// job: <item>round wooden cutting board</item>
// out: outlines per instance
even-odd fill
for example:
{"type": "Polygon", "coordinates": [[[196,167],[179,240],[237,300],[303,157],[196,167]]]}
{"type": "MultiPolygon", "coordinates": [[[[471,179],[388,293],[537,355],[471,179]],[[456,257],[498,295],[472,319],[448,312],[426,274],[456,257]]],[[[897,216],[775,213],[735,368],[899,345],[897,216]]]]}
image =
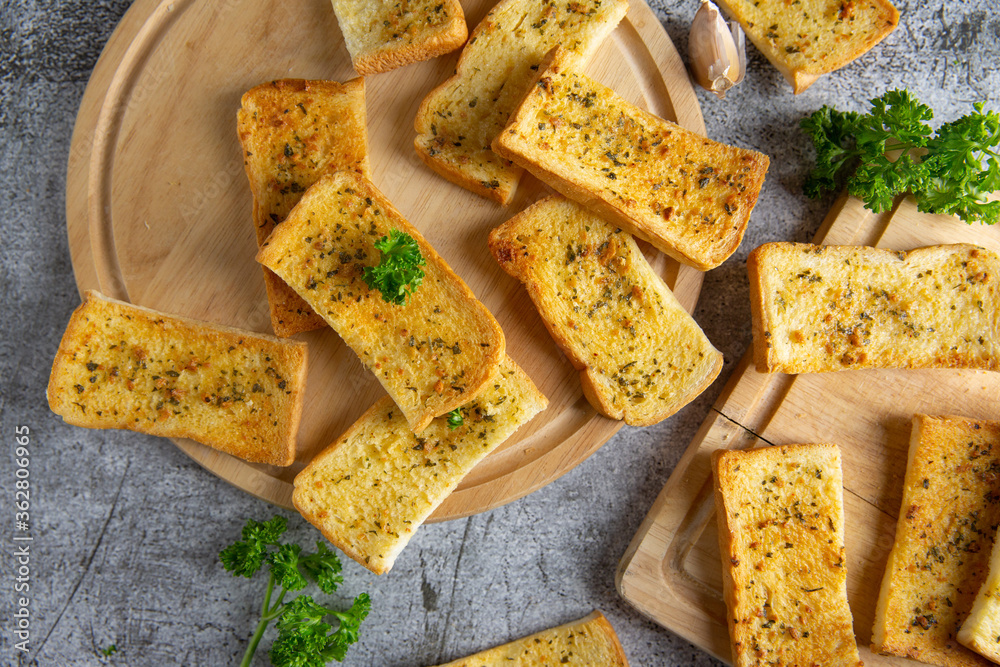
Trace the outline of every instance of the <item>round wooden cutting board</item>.
{"type": "MultiPolygon", "coordinates": [[[[262,82],[282,78],[347,80],[356,76],[328,0],[137,0],[113,34],[92,75],[77,118],[68,166],[67,219],[70,248],[78,286],[169,313],[270,333],[268,309],[251,218],[252,201],[236,133],[236,114],[243,92],[262,82]]],[[[598,415],[583,397],[577,373],[551,340],[524,289],[498,267],[486,247],[487,232],[547,192],[526,173],[512,205],[506,209],[443,180],[423,165],[413,150],[413,120],[422,98],[454,70],[458,53],[368,78],[366,85],[372,180],[424,235],[494,314],[506,333],[507,350],[551,401],[544,411],[474,469],[432,517],[432,521],[456,518],[484,511],[526,495],[569,471],[606,442],[622,425],[598,415]]],[[[384,391],[331,329],[297,335],[310,344],[308,384],[295,464],[288,468],[252,465],[185,439],[175,443],[203,466],[242,489],[280,506],[291,507],[292,478],[310,459],[344,432],[384,391]]],[[[682,62],[657,18],[642,0],[632,0],[629,14],[593,57],[586,71],[636,104],[703,134],[702,115],[682,62]]],[[[702,285],[702,274],[649,251],[647,255],[690,312],[702,285]]],[[[462,0],[471,31],[493,6],[494,0],[462,0]]]]}

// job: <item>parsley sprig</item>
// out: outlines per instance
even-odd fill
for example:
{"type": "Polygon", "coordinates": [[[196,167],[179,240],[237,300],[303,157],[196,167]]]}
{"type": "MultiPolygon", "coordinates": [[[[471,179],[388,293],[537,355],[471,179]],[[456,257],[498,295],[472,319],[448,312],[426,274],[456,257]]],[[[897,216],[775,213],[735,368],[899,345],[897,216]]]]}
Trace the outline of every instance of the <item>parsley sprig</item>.
{"type": "Polygon", "coordinates": [[[992,111],[984,112],[982,103],[975,104],[973,113],[941,126],[935,134],[927,122],[933,118],[933,111],[905,90],[893,90],[871,101],[872,108],[868,115],[841,111],[825,106],[802,120],[799,126],[811,137],[817,153],[816,165],[804,183],[805,194],[813,198],[821,197],[826,191],[839,189],[846,180],[848,193],[862,199],[870,210],[880,212],[890,209],[896,196],[909,191],[915,196],[919,211],[957,215],[968,223],[975,221],[993,225],[1000,217],[1000,201],[988,201],[986,195],[1000,188],[1000,115],[992,111]]]}
{"type": "Polygon", "coordinates": [[[463,425],[464,423],[464,416],[461,408],[457,408],[447,414],[447,423],[449,430],[454,430],[463,425]]]}
{"type": "Polygon", "coordinates": [[[415,239],[407,233],[391,229],[389,236],[384,236],[373,245],[383,253],[379,265],[365,267],[363,278],[370,289],[380,291],[385,301],[399,305],[404,304],[411,293],[420,285],[425,274],[421,267],[426,265],[426,260],[422,255],[415,239]]]}
{"type": "Polygon", "coordinates": [[[332,594],[342,581],[340,558],[322,542],[317,542],[317,552],[302,554],[302,546],[278,541],[287,526],[287,520],[279,515],[269,521],[261,522],[250,519],[243,528],[241,540],[224,549],[219,555],[224,567],[236,576],[253,577],[265,563],[269,566],[269,576],[258,625],[241,662],[241,667],[249,666],[267,626],[276,619],[278,634],[270,650],[271,663],[276,667],[321,667],[333,660],[342,661],[350,645],[358,641],[360,625],[370,611],[370,597],[364,593],[357,596],[347,611],[324,607],[308,595],[300,595],[288,602],[284,602],[287,592],[304,589],[312,579],[324,593],[332,594]],[[337,630],[324,620],[331,616],[337,620],[337,630]],[[277,585],[281,590],[273,604],[271,600],[277,585]]]}

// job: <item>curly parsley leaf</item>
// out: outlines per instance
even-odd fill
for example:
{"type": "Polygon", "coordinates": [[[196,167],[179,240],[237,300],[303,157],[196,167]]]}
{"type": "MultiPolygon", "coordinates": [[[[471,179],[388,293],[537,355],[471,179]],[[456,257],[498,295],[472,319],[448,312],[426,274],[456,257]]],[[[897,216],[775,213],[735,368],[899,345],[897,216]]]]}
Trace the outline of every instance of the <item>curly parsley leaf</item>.
{"type": "Polygon", "coordinates": [[[350,645],[358,642],[360,625],[370,611],[370,600],[367,594],[362,593],[354,601],[351,608],[343,612],[317,604],[310,596],[300,595],[292,601],[277,624],[278,635],[272,646],[270,655],[274,667],[321,667],[332,660],[342,661],[350,645]],[[336,631],[323,619],[332,615],[339,621],[336,631]]]}
{"type": "Polygon", "coordinates": [[[324,607],[307,595],[300,595],[289,602],[284,602],[287,592],[304,589],[312,578],[324,593],[333,593],[342,581],[340,559],[323,542],[317,542],[317,551],[303,554],[300,545],[278,541],[288,525],[286,519],[277,516],[269,522],[248,521],[243,530],[242,540],[224,549],[220,554],[224,566],[236,576],[253,576],[266,562],[269,567],[269,575],[258,625],[243,657],[241,667],[249,666],[268,624],[277,619],[278,636],[270,651],[272,664],[278,667],[321,667],[333,660],[342,661],[350,645],[358,641],[360,625],[370,610],[370,601],[366,593],[359,595],[347,611],[324,607]],[[328,616],[337,619],[337,630],[324,621],[328,616]],[[281,591],[272,604],[276,585],[281,591]]]}
{"type": "Polygon", "coordinates": [[[276,516],[269,521],[260,522],[250,519],[244,527],[242,533],[242,541],[237,542],[224,549],[220,554],[220,558],[226,570],[237,576],[252,577],[261,567],[268,556],[267,546],[277,544],[280,537],[285,531],[287,526],[287,518],[276,516]]]}
{"type": "Polygon", "coordinates": [[[464,424],[464,417],[461,411],[461,408],[457,408],[447,414],[447,423],[449,430],[454,430],[464,424]]]}
{"type": "Polygon", "coordinates": [[[314,580],[324,593],[331,594],[336,591],[339,584],[343,582],[343,578],[340,574],[342,567],[341,563],[335,552],[329,550],[323,542],[317,542],[317,552],[301,557],[300,562],[307,575],[314,580]]]}
{"type": "Polygon", "coordinates": [[[913,193],[922,212],[956,214],[967,222],[978,221],[993,225],[1000,216],[1000,202],[987,201],[986,195],[1000,188],[1000,162],[996,148],[1000,142],[1000,117],[994,112],[983,113],[983,104],[976,104],[974,113],[942,126],[935,134],[927,123],[933,116],[933,111],[904,90],[894,90],[872,100],[872,110],[866,115],[838,111],[825,106],[801,121],[800,126],[812,140],[817,154],[816,166],[805,179],[804,192],[813,199],[846,184],[849,193],[862,199],[868,208],[878,212],[890,209],[898,195],[908,192],[913,193]]]}
{"type": "Polygon", "coordinates": [[[270,570],[278,585],[286,591],[292,591],[304,589],[308,582],[299,570],[301,546],[297,544],[280,544],[278,550],[269,555],[270,570]]]}
{"type": "Polygon", "coordinates": [[[418,245],[412,236],[398,230],[391,230],[389,236],[383,236],[374,246],[383,253],[379,265],[366,267],[363,274],[364,280],[370,289],[381,291],[384,301],[400,305],[404,304],[409,296],[421,283],[425,273],[420,267],[427,265],[418,245]]]}
{"type": "Polygon", "coordinates": [[[968,222],[976,221],[994,225],[1000,217],[1000,201],[986,201],[986,195],[1000,189],[1000,158],[996,149],[1000,143],[1000,116],[994,111],[983,113],[983,103],[977,103],[974,113],[942,126],[927,146],[928,152],[923,161],[926,170],[925,179],[915,194],[918,195],[918,209],[926,212],[956,214],[968,222]]]}

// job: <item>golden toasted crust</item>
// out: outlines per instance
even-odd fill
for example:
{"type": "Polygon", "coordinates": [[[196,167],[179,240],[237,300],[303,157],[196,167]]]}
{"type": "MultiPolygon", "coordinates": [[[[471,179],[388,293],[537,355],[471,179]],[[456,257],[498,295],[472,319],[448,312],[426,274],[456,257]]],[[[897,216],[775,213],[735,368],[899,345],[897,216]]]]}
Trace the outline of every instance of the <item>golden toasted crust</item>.
{"type": "Polygon", "coordinates": [[[507,355],[477,398],[461,408],[463,423],[452,430],[447,416],[436,419],[418,436],[411,432],[398,408],[388,396],[379,401],[342,435],[296,476],[293,503],[300,513],[346,554],[377,574],[386,573],[417,529],[474,466],[547,405],[547,401],[521,369],[507,355]]]}
{"type": "Polygon", "coordinates": [[[791,3],[781,0],[718,0],[718,4],[728,16],[738,21],[750,39],[792,85],[795,93],[801,93],[821,75],[843,67],[869,50],[891,32],[899,24],[899,12],[886,0],[801,0],[791,3]]]}
{"type": "MultiPolygon", "coordinates": [[[[244,94],[237,116],[238,133],[244,156],[244,165],[254,198],[253,217],[258,244],[262,244],[276,225],[285,218],[307,189],[325,173],[345,169],[352,169],[366,176],[369,172],[364,85],[363,78],[344,83],[288,79],[270,82],[256,87],[244,94]]],[[[325,324],[299,296],[269,270],[264,269],[272,326],[277,335],[284,337],[321,327],[325,324]]]]}
{"type": "Polygon", "coordinates": [[[455,50],[465,42],[468,32],[462,8],[457,0],[332,0],[333,7],[350,53],[355,70],[363,76],[384,72],[415,62],[426,60],[455,50]]]}
{"type": "Polygon", "coordinates": [[[970,611],[957,635],[957,639],[960,643],[996,663],[1000,663],[1000,540],[995,539],[989,562],[987,575],[977,594],[970,611]]]}
{"type": "Polygon", "coordinates": [[[716,450],[712,458],[724,588],[735,667],[793,665],[801,667],[862,666],[853,633],[853,621],[847,599],[844,536],[843,480],[839,447],[831,444],[811,444],[746,450],[716,450]]]}
{"type": "Polygon", "coordinates": [[[1000,369],[1000,258],[993,252],[967,244],[925,247],[905,253],[860,246],[823,246],[789,243],[768,243],[751,252],[747,263],[750,285],[755,363],[758,371],[795,373],[867,368],[924,368],[928,367],[1000,369]]]}
{"type": "Polygon", "coordinates": [[[491,232],[489,242],[492,253],[504,270],[524,284],[550,334],[579,372],[586,397],[601,414],[638,426],[650,426],[668,417],[702,393],[719,374],[724,360],[659,276],[651,269],[631,236],[565,198],[556,195],[536,203],[491,232]]]}
{"type": "Polygon", "coordinates": [[[438,667],[534,667],[570,665],[584,667],[628,667],[626,656],[613,628],[601,612],[595,611],[586,617],[455,661],[440,665],[438,667]]]}
{"type": "Polygon", "coordinates": [[[878,602],[872,638],[872,650],[882,654],[903,656],[944,667],[984,667],[992,663],[960,645],[955,636],[969,612],[978,589],[987,576],[991,548],[1000,515],[1000,423],[961,418],[914,415],[901,504],[894,543],[887,562],[878,602]]]}
{"type": "Polygon", "coordinates": [[[451,182],[504,205],[509,204],[522,172],[521,168],[492,153],[490,142],[506,123],[510,114],[527,90],[536,68],[551,48],[561,42],[570,50],[569,59],[582,64],[625,15],[628,8],[626,0],[579,0],[572,2],[552,0],[504,0],[495,6],[473,32],[459,60],[455,74],[430,93],[421,104],[415,120],[417,154],[432,169],[451,182]]]}
{"type": "Polygon", "coordinates": [[[591,209],[679,261],[704,271],[719,265],[738,248],[762,186],[769,159],[762,154],[714,142],[631,105],[610,90],[569,67],[563,49],[557,48],[543,61],[533,85],[500,134],[492,142],[494,152],[517,163],[566,196],[591,209]]]}
{"type": "Polygon", "coordinates": [[[352,172],[339,172],[324,177],[308,191],[283,224],[279,225],[262,247],[257,258],[293,288],[333,327],[400,406],[415,433],[420,431],[436,417],[469,402],[484,387],[504,355],[504,336],[496,320],[430,245],[370,181],[352,172]],[[384,301],[379,291],[369,289],[363,278],[364,268],[380,263],[381,253],[374,244],[395,228],[414,237],[426,262],[423,281],[402,306],[384,301]]]}
{"type": "Polygon", "coordinates": [[[174,316],[111,299],[93,291],[87,291],[84,303],[74,311],[55,357],[47,391],[50,408],[70,424],[91,428],[125,429],[166,437],[191,439],[248,461],[283,466],[293,464],[306,375],[306,344],[174,316]]]}

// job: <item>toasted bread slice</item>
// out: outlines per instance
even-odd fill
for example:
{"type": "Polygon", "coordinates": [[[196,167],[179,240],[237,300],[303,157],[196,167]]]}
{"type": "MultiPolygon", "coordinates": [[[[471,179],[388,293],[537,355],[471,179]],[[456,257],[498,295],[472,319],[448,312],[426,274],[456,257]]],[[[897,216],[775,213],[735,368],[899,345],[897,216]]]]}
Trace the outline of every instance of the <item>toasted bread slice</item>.
{"type": "MultiPolygon", "coordinates": [[[[987,577],[980,588],[968,615],[956,637],[960,643],[992,661],[1000,665],[1000,540],[995,540],[990,558],[987,577]]],[[[1000,436],[995,440],[1000,441],[1000,436]]]]}
{"type": "Polygon", "coordinates": [[[462,423],[453,428],[449,416],[436,419],[419,436],[412,433],[398,407],[387,396],[376,403],[361,418],[296,476],[293,502],[298,511],[343,552],[377,574],[387,572],[420,525],[439,506],[466,474],[480,461],[548,404],[546,399],[523,372],[507,355],[477,398],[460,409],[462,423]]]}
{"type": "Polygon", "coordinates": [[[755,364],[758,371],[794,373],[832,371],[862,368],[915,368],[938,367],[1000,370],[1000,257],[985,249],[965,244],[926,247],[905,253],[860,246],[825,246],[789,243],[768,243],[751,252],[747,264],[750,282],[755,364]]]}
{"type": "Polygon", "coordinates": [[[792,85],[795,93],[801,93],[822,75],[843,67],[869,50],[890,33],[899,24],[899,12],[886,0],[797,0],[792,3],[781,0],[716,0],[728,16],[738,21],[752,42],[792,85]]]}
{"type": "Polygon", "coordinates": [[[94,291],[86,292],[84,303],[74,311],[55,357],[47,391],[50,409],[71,424],[88,428],[126,429],[164,437],[192,439],[247,461],[282,466],[293,464],[306,377],[306,344],[165,314],[106,297],[94,291]]]}
{"type": "Polygon", "coordinates": [[[686,312],[660,277],[652,270],[631,236],[571,201],[557,195],[540,201],[492,231],[489,241],[491,251],[504,270],[524,283],[551,335],[579,372],[585,394],[596,410],[613,419],[623,419],[630,425],[645,426],[664,420],[703,392],[722,370],[723,355],[714,348],[694,319],[686,312]]]}
{"type": "Polygon", "coordinates": [[[717,450],[712,457],[720,549],[723,563],[723,581],[735,667],[782,665],[837,667],[862,665],[853,632],[853,621],[847,598],[844,535],[843,483],[840,450],[833,444],[812,444],[744,450],[717,450]]]}
{"type": "Polygon", "coordinates": [[[612,626],[601,612],[595,611],[582,619],[542,631],[533,635],[439,666],[444,667],[542,667],[567,665],[583,667],[627,667],[628,663],[623,649],[612,626]]]}
{"type": "MultiPolygon", "coordinates": [[[[253,217],[258,245],[262,244],[277,224],[284,220],[305,191],[326,172],[348,169],[369,176],[364,79],[356,79],[343,84],[329,81],[279,80],[260,85],[245,93],[237,117],[238,132],[244,155],[244,165],[254,199],[253,217]]],[[[292,290],[269,270],[263,269],[272,325],[275,335],[284,337],[325,326],[324,321],[292,290]]]]}
{"type": "Polygon", "coordinates": [[[352,172],[339,172],[320,179],[260,249],[257,260],[277,274],[314,308],[357,354],[364,365],[373,372],[405,415],[412,429],[418,433],[436,417],[469,402],[483,389],[504,356],[504,336],[496,320],[430,245],[370,181],[352,172]],[[363,278],[364,267],[380,264],[381,252],[373,245],[395,228],[414,237],[426,262],[424,279],[403,306],[386,302],[379,291],[369,289],[363,278]]]}
{"type": "Polygon", "coordinates": [[[526,92],[539,64],[550,49],[560,43],[566,45],[570,61],[582,64],[627,13],[627,0],[578,0],[570,2],[527,0],[504,0],[495,6],[473,32],[459,60],[455,74],[428,95],[421,104],[415,120],[417,153],[428,166],[448,180],[475,193],[506,205],[510,202],[522,172],[521,168],[493,154],[490,144],[506,123],[510,114],[526,92]]]}
{"type": "Polygon", "coordinates": [[[396,68],[435,57],[457,49],[465,42],[468,33],[462,7],[456,0],[333,0],[333,7],[355,70],[363,76],[386,72],[396,68]]]}
{"type": "Polygon", "coordinates": [[[961,418],[914,415],[901,504],[894,541],[883,576],[872,635],[872,650],[881,654],[903,656],[931,664],[954,667],[991,665],[990,661],[960,645],[955,635],[971,609],[976,594],[987,575],[996,526],[1000,520],[1000,423],[961,418]]]}
{"type": "Polygon", "coordinates": [[[762,186],[769,161],[765,154],[720,144],[631,105],[610,90],[574,70],[559,47],[544,60],[532,86],[502,132],[492,142],[494,152],[517,163],[566,196],[582,204],[683,263],[705,270],[719,265],[738,248],[762,186]]]}

